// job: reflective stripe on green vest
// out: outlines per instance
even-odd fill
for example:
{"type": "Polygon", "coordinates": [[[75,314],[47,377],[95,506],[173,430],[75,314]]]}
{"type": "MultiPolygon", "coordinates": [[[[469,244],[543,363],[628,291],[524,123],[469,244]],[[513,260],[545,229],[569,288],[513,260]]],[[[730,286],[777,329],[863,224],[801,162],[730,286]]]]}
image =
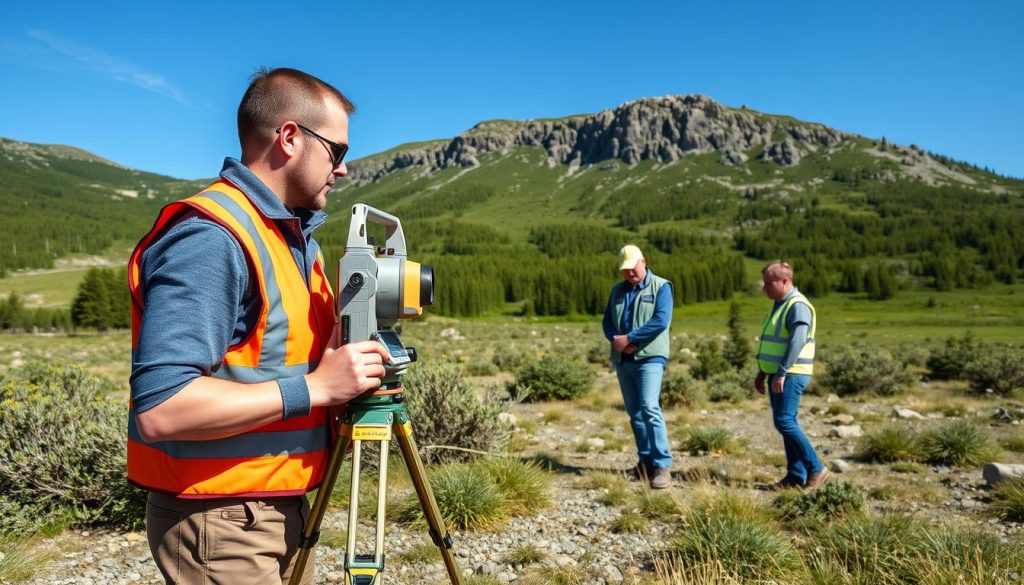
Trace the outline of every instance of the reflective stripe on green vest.
{"type": "Polygon", "coordinates": [[[786,372],[790,374],[812,375],[813,370],[813,364],[815,352],[816,314],[814,307],[802,294],[796,293],[776,309],[770,312],[763,324],[757,355],[757,363],[761,372],[772,374],[777,372],[785,354],[791,337],[791,333],[786,324],[786,318],[790,309],[794,303],[799,302],[806,304],[810,310],[812,317],[807,340],[796,361],[786,372]]]}
{"type": "MultiPolygon", "coordinates": [[[[612,304],[612,315],[616,332],[621,335],[637,329],[647,323],[653,316],[660,290],[668,281],[648,271],[650,278],[648,285],[644,288],[638,291],[634,298],[631,326],[625,331],[622,326],[622,321],[625,310],[625,299],[628,283],[622,282],[613,287],[609,302],[612,304]],[[653,296],[654,302],[641,302],[642,297],[649,295],[653,296]]],[[[658,356],[668,358],[670,354],[670,338],[668,326],[659,335],[645,344],[638,344],[638,350],[634,355],[636,359],[643,359],[658,356]]],[[[621,353],[611,350],[611,359],[613,363],[621,363],[621,353]]]]}

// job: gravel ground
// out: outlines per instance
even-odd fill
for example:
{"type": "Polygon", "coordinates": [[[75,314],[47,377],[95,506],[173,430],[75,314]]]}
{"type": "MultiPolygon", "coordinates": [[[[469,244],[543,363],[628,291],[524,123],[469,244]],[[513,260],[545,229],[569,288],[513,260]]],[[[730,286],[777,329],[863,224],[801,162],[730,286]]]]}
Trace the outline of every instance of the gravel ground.
{"type": "MultiPolygon", "coordinates": [[[[494,531],[453,532],[457,562],[464,573],[490,575],[502,582],[512,582],[529,570],[503,562],[509,551],[530,543],[545,554],[542,563],[560,567],[581,565],[591,577],[587,584],[629,583],[633,574],[649,573],[652,553],[666,542],[675,528],[665,523],[653,521],[645,531],[634,534],[614,534],[609,528],[623,510],[598,503],[599,493],[578,480],[592,473],[625,468],[633,463],[631,442],[613,449],[603,449],[600,436],[609,436],[608,422],[599,415],[567,416],[546,422],[544,406],[520,404],[514,414],[522,422],[535,417],[532,434],[525,440],[531,451],[556,454],[565,465],[552,475],[553,505],[533,516],[516,518],[494,531]]],[[[979,469],[922,466],[918,473],[896,474],[888,466],[859,464],[852,457],[857,439],[829,436],[836,423],[822,413],[830,399],[808,396],[801,416],[805,429],[822,457],[833,464],[837,479],[852,481],[867,490],[884,487],[894,495],[886,499],[871,498],[868,505],[875,510],[893,509],[912,514],[928,523],[973,525],[1008,540],[1023,541],[1024,525],[997,521],[985,512],[990,500],[979,469]],[[834,465],[836,458],[849,462],[840,472],[834,465]]],[[[772,426],[766,404],[747,404],[707,411],[668,414],[670,430],[676,439],[685,426],[724,426],[746,444],[735,457],[685,456],[676,449],[675,483],[668,491],[681,501],[707,476],[741,487],[780,476],[781,443],[772,426]]],[[[142,533],[86,532],[71,531],[42,545],[53,550],[55,560],[40,570],[30,585],[106,585],[162,582],[142,533]]],[[[425,530],[388,523],[385,549],[388,559],[384,582],[396,585],[414,585],[449,582],[439,556],[434,564],[401,562],[396,555],[429,541],[425,530]]],[[[343,582],[344,550],[322,545],[317,547],[317,583],[343,582]]],[[[890,417],[891,405],[869,403],[851,406],[850,414],[867,429],[902,422],[890,417]]],[[[346,522],[344,509],[329,508],[323,526],[340,530],[346,522]]],[[[750,490],[754,497],[770,503],[772,494],[750,490]]],[[[366,526],[359,534],[372,539],[373,526],[366,526]]],[[[1021,432],[1020,424],[1003,427],[1004,431],[1021,432]]],[[[371,543],[362,544],[359,552],[371,552],[371,543]]],[[[905,424],[926,424],[916,420],[905,424]]]]}

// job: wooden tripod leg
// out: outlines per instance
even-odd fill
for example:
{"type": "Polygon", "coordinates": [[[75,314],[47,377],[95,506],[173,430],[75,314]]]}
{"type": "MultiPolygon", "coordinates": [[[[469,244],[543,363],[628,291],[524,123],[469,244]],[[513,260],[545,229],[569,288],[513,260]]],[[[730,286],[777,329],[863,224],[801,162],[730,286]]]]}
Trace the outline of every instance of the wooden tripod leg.
{"type": "Polygon", "coordinates": [[[288,585],[299,585],[312,549],[320,538],[320,526],[327,508],[328,501],[333,489],[345,455],[348,450],[351,439],[350,433],[352,428],[347,425],[342,425],[332,448],[330,459],[317,493],[316,497],[310,511],[310,515],[300,537],[298,554],[288,585]]]}
{"type": "Polygon", "coordinates": [[[418,454],[410,422],[402,422],[396,421],[394,428],[406,466],[408,470],[427,522],[432,540],[439,549],[451,581],[452,585],[462,585],[461,576],[452,552],[452,540],[448,532],[425,474],[422,462],[418,454]]]}

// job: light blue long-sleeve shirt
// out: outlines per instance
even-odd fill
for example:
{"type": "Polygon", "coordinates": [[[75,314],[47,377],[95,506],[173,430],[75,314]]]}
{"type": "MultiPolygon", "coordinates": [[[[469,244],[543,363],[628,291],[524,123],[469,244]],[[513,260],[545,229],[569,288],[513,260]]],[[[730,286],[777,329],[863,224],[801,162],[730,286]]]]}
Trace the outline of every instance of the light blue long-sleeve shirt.
{"type": "MultiPolygon", "coordinates": [[[[207,375],[222,361],[228,347],[240,343],[256,325],[262,307],[256,279],[250,279],[246,257],[240,244],[228,230],[212,220],[201,217],[189,217],[171,228],[145,251],[141,259],[140,276],[144,312],[137,347],[132,356],[131,392],[134,411],[143,412],[164,402],[197,377],[207,375]]],[[[311,233],[326,220],[323,212],[287,208],[275,194],[238,160],[227,158],[219,175],[244,192],[263,214],[276,222],[285,236],[297,265],[307,281],[320,248],[311,233]]],[[[304,377],[278,379],[284,397],[308,392],[304,377]]]]}

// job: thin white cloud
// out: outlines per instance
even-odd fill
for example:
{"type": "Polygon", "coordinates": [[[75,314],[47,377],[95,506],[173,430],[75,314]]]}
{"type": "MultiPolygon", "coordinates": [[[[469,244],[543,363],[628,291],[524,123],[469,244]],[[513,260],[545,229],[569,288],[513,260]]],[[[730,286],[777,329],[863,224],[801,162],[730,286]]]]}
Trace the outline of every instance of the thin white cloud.
{"type": "Polygon", "coordinates": [[[190,105],[182,92],[160,75],[146,71],[136,65],[125,60],[96,49],[42,30],[28,30],[27,34],[33,39],[39,42],[77,66],[119,82],[127,83],[172,99],[186,106],[190,105]]]}

